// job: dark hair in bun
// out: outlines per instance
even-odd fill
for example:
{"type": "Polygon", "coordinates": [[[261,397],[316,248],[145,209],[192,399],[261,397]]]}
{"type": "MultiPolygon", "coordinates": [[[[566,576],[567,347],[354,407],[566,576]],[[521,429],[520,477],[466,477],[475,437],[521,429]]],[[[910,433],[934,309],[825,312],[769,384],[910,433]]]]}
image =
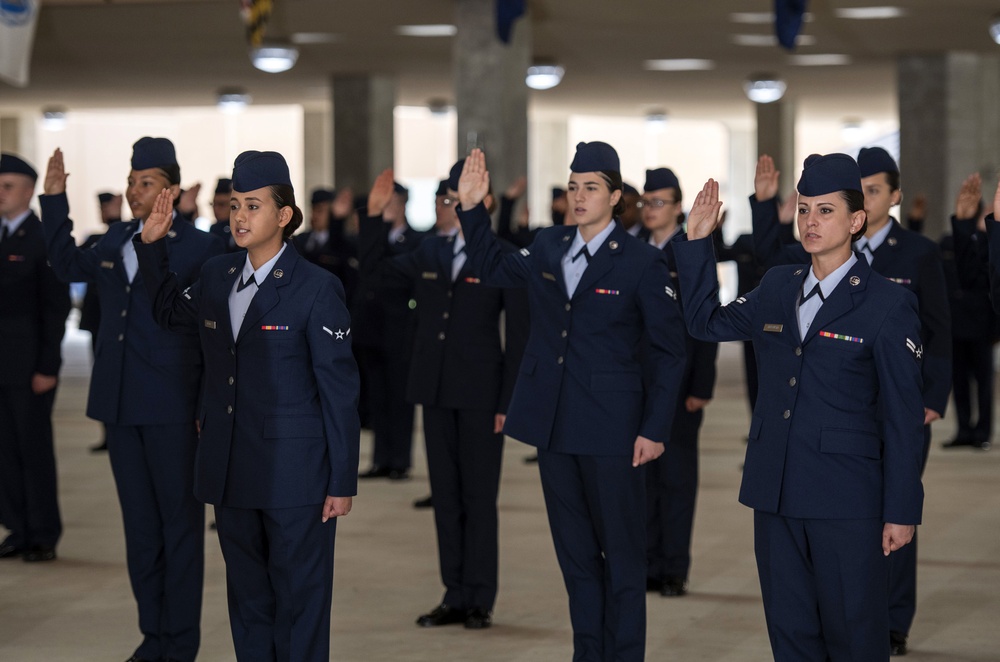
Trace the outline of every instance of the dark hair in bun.
{"type": "Polygon", "coordinates": [[[295,202],[294,190],[291,186],[283,185],[269,185],[269,189],[272,199],[279,209],[286,206],[291,208],[293,212],[291,220],[283,229],[283,238],[286,239],[293,235],[303,222],[303,213],[297,206],[295,202]]]}

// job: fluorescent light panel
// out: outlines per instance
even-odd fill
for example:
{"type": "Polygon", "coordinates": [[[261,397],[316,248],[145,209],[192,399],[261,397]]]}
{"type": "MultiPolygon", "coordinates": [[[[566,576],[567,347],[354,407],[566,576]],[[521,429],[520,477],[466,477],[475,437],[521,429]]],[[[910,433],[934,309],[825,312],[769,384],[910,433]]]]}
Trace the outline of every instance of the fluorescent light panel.
{"type": "Polygon", "coordinates": [[[447,37],[454,36],[457,32],[456,26],[448,24],[429,24],[425,25],[405,25],[397,26],[396,30],[397,34],[404,36],[423,37],[447,37]]]}
{"type": "Polygon", "coordinates": [[[834,10],[836,16],[840,18],[854,20],[873,20],[899,18],[906,15],[906,10],[900,7],[894,6],[875,6],[871,7],[839,8],[834,10]]]}
{"type": "Polygon", "coordinates": [[[849,64],[851,60],[849,56],[842,54],[802,54],[791,56],[790,60],[793,65],[802,66],[837,66],[849,64]]]}
{"type": "MultiPolygon", "coordinates": [[[[773,47],[779,45],[776,36],[769,34],[735,34],[730,36],[732,41],[736,45],[752,47],[773,47]]],[[[796,40],[796,46],[810,46],[815,45],[816,41],[815,37],[811,35],[799,35],[796,40]]]]}
{"type": "Polygon", "coordinates": [[[714,61],[706,59],[683,58],[681,59],[669,59],[647,60],[645,63],[645,69],[653,71],[695,71],[710,70],[715,67],[714,61]]]}

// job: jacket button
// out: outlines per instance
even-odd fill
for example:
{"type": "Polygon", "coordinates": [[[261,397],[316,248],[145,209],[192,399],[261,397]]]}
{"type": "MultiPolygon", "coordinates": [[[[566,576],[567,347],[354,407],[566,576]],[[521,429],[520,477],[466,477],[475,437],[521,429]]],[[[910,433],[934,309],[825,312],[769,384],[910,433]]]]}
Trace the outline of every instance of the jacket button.
{"type": "Polygon", "coordinates": [[[790,418],[791,414],[790,410],[785,410],[783,413],[783,418],[787,420],[788,419],[790,418]]]}
{"type": "Polygon", "coordinates": [[[561,355],[557,360],[557,363],[561,365],[562,364],[564,363],[564,359],[561,355]]]}
{"type": "Polygon", "coordinates": [[[565,305],[565,309],[566,311],[570,311],[571,309],[571,305],[570,303],[566,303],[565,305]]]}
{"type": "Polygon", "coordinates": [[[450,316],[448,312],[444,312],[442,316],[442,318],[446,320],[449,319],[450,316]]]}
{"type": "Polygon", "coordinates": [[[127,310],[122,310],[121,313],[121,317],[123,317],[123,318],[127,316],[127,310]]]}
{"type": "Polygon", "coordinates": [[[233,410],[233,408],[230,404],[228,407],[227,405],[227,414],[232,414],[233,410]]]}
{"type": "Polygon", "coordinates": [[[796,356],[800,356],[802,355],[802,351],[801,347],[796,347],[794,351],[796,356]]]}
{"type": "Polygon", "coordinates": [[[797,381],[795,377],[791,377],[789,381],[789,385],[790,387],[794,387],[797,383],[797,381]]]}
{"type": "Polygon", "coordinates": [[[234,383],[234,377],[230,376],[228,379],[228,383],[229,385],[233,385],[234,383]]]}
{"type": "Polygon", "coordinates": [[[119,343],[120,342],[124,340],[124,334],[119,334],[118,339],[119,343]]]}
{"type": "Polygon", "coordinates": [[[568,335],[568,331],[567,330],[563,330],[561,333],[561,337],[565,339],[568,335]]]}
{"type": "Polygon", "coordinates": [[[445,340],[446,335],[444,332],[440,332],[437,337],[438,337],[439,340],[445,340]]]}
{"type": "Polygon", "coordinates": [[[235,356],[235,347],[231,346],[230,349],[230,353],[235,356]]]}
{"type": "Polygon", "coordinates": [[[131,291],[131,287],[127,285],[125,288],[125,292],[128,293],[132,292],[131,291]]]}

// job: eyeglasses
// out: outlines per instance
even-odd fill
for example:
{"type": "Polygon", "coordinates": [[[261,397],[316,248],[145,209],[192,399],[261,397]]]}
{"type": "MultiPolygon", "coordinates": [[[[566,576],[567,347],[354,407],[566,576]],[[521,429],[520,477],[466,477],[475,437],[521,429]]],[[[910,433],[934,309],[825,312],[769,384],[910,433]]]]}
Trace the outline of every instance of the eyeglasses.
{"type": "Polygon", "coordinates": [[[441,199],[441,204],[446,207],[449,207],[453,205],[458,204],[459,200],[453,198],[445,197],[441,199]]]}
{"type": "Polygon", "coordinates": [[[664,208],[664,206],[676,204],[676,200],[669,200],[657,199],[644,200],[640,200],[635,203],[636,208],[640,210],[647,206],[654,209],[664,208]]]}

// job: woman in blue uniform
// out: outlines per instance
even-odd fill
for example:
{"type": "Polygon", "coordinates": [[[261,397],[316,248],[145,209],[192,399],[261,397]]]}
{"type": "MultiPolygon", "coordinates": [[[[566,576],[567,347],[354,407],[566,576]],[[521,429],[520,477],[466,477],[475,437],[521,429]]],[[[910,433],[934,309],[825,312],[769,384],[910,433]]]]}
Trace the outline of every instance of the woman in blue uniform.
{"type": "Polygon", "coordinates": [[[669,437],[685,361],[685,335],[664,253],[629,234],[614,217],[621,211],[622,182],[617,152],[604,142],[579,143],[571,168],[566,226],[541,229],[530,247],[505,255],[492,232],[488,212],[482,203],[490,187],[483,152],[475,149],[466,161],[457,190],[468,258],[482,281],[500,287],[526,287],[530,306],[530,334],[504,427],[505,434],[539,448],[538,463],[553,540],[568,594],[574,634],[574,660],[642,661],[645,650],[646,524],[644,464],[661,456],[669,437]],[[643,385],[643,366],[649,366],[650,382],[643,385]],[[641,355],[639,349],[644,332],[649,344],[641,355]]]}
{"type": "Polygon", "coordinates": [[[920,478],[924,417],[920,371],[921,351],[916,296],[875,273],[850,243],[864,234],[866,219],[859,166],[850,156],[835,154],[808,157],[798,187],[798,226],[811,266],[789,265],[769,270],[759,287],[725,307],[720,305],[711,233],[718,224],[718,184],[710,179],[689,213],[687,239],[674,246],[688,327],[693,336],[712,341],[753,340],[760,372],[760,390],[750,429],[740,501],[754,510],[755,553],[772,650],[776,660],[815,661],[835,660],[884,661],[889,657],[888,556],[909,542],[921,517],[923,494],[920,478]]]}
{"type": "Polygon", "coordinates": [[[342,285],[335,276],[303,260],[287,242],[301,221],[284,158],[275,152],[242,153],[234,163],[231,224],[235,241],[244,250],[207,261],[197,282],[183,291],[168,271],[163,239],[171,228],[169,193],[161,193],[135,244],[141,270],[160,326],[199,333],[206,366],[195,482],[197,498],[214,505],[219,537],[226,564],[231,626],[237,658],[243,660],[323,661],[328,660],[336,517],[349,514],[356,489],[359,444],[358,373],[351,350],[350,323],[342,285]]]}

